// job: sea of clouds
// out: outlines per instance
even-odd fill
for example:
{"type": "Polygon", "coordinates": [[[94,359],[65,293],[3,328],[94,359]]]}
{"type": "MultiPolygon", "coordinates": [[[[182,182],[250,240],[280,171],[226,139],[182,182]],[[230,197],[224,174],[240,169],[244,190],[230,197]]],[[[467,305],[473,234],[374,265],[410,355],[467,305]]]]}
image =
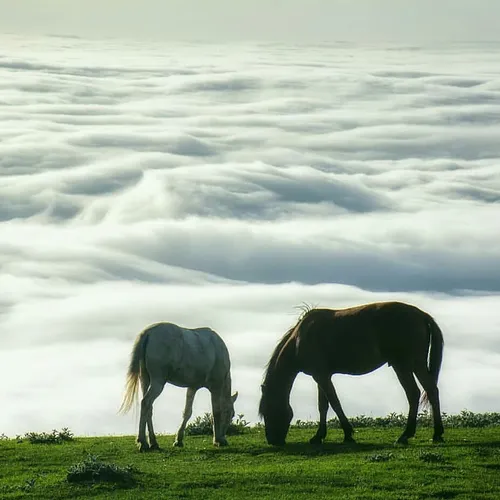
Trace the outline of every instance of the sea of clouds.
{"type": "MultiPolygon", "coordinates": [[[[334,43],[302,46],[265,43],[211,44],[112,41],[50,36],[33,38],[4,35],[0,38],[0,432],[8,435],[66,427],[78,434],[135,434],[138,415],[117,416],[134,336],[149,323],[164,320],[190,327],[211,326],[224,338],[231,352],[234,389],[240,392],[235,411],[255,423],[263,369],[278,339],[297,320],[301,303],[337,308],[377,300],[406,300],[434,315],[445,334],[445,355],[440,383],[443,411],[500,411],[500,67],[497,44],[457,44],[428,47],[334,43]]],[[[347,415],[407,412],[405,395],[390,367],[362,377],[333,376],[347,415]]],[[[154,406],[157,431],[174,432],[180,420],[185,391],[168,385],[154,406]]],[[[317,420],[315,384],[300,374],[291,396],[296,418],[317,420]]],[[[194,401],[195,416],[210,410],[209,394],[203,389],[194,401]]]]}

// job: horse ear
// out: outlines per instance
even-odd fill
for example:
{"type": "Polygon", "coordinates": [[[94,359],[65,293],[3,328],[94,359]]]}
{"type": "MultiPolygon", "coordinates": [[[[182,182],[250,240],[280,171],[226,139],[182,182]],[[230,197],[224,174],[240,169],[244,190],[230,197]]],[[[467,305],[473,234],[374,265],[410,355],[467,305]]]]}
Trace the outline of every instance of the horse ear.
{"type": "Polygon", "coordinates": [[[236,400],[238,396],[238,391],[236,391],[231,397],[231,398],[233,405],[236,400]]]}

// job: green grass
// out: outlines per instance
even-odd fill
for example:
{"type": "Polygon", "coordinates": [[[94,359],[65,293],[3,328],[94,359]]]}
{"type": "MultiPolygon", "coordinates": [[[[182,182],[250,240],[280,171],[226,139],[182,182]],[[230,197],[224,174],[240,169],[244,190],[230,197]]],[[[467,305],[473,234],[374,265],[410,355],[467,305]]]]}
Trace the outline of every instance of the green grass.
{"type": "Polygon", "coordinates": [[[230,436],[229,448],[214,448],[208,435],[187,435],[184,449],[172,448],[173,436],[159,436],[161,451],[141,454],[136,449],[134,437],[76,438],[59,442],[38,443],[25,439],[0,439],[0,499],[25,498],[49,499],[70,498],[111,498],[261,499],[318,498],[367,499],[500,499],[500,425],[487,427],[446,429],[444,444],[434,445],[430,442],[432,430],[426,427],[417,428],[417,436],[406,449],[392,445],[402,429],[397,427],[375,427],[357,428],[355,445],[342,445],[342,431],[330,428],[326,443],[321,446],[308,445],[308,440],[315,430],[296,427],[291,429],[286,446],[280,450],[266,445],[263,429],[255,426],[241,434],[230,436]]]}

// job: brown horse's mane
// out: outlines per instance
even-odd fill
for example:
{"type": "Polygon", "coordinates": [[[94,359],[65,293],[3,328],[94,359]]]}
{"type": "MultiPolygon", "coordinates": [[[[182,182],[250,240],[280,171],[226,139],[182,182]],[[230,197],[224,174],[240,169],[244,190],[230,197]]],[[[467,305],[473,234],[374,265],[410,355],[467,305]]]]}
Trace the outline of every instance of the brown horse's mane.
{"type": "Polygon", "coordinates": [[[297,321],[296,326],[300,323],[301,323],[304,318],[311,312],[316,309],[316,306],[312,306],[304,302],[300,305],[295,307],[295,309],[300,309],[301,313],[297,321]]]}
{"type": "Polygon", "coordinates": [[[294,326],[291,327],[282,337],[279,341],[274,350],[269,361],[266,366],[263,384],[265,385],[268,379],[269,374],[273,372],[286,346],[297,330],[297,329],[306,317],[315,310],[315,306],[311,306],[306,303],[304,303],[294,308],[302,310],[294,326]]]}

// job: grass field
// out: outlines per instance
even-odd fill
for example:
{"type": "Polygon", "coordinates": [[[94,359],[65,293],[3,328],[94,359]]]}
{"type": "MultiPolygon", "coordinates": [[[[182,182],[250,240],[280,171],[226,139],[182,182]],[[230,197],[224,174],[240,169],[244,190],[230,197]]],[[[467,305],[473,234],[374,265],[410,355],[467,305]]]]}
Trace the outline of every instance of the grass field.
{"type": "Polygon", "coordinates": [[[314,432],[311,428],[291,428],[286,447],[279,449],[266,445],[263,429],[256,427],[246,429],[244,434],[231,436],[229,448],[214,448],[209,435],[186,435],[184,449],[172,448],[173,436],[159,436],[161,451],[141,454],[136,450],[134,437],[120,437],[78,438],[53,444],[31,443],[29,439],[0,439],[0,498],[43,498],[48,499],[71,498],[181,498],[204,499],[208,498],[255,499],[323,498],[362,499],[500,499],[500,425],[476,428],[446,428],[445,444],[433,445],[430,441],[432,429],[424,427],[417,428],[417,436],[407,448],[393,446],[401,430],[398,426],[357,428],[355,445],[342,445],[342,431],[330,428],[326,443],[321,446],[308,445],[308,440],[314,432]],[[94,480],[80,482],[78,474],[94,470],[94,480]],[[123,481],[98,481],[116,476],[123,481]]]}

